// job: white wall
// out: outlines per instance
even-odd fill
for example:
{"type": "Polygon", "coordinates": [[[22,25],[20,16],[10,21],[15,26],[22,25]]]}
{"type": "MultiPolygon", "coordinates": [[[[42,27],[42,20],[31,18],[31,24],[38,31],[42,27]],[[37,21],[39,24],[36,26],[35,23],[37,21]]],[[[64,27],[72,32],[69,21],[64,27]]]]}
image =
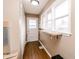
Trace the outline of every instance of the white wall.
{"type": "Polygon", "coordinates": [[[71,3],[71,9],[70,7],[71,11],[70,14],[71,12],[71,30],[72,36],[68,37],[65,37],[63,36],[59,44],[59,46],[57,50],[57,53],[61,54],[65,59],[75,59],[75,0],[69,0],[71,1],[70,5],[71,3]]]}
{"type": "Polygon", "coordinates": [[[26,25],[25,22],[25,16],[23,7],[22,0],[20,0],[20,10],[19,14],[20,12],[19,16],[20,14],[19,25],[20,33],[19,31],[20,35],[20,39],[21,41],[20,40],[21,45],[21,49],[22,55],[23,56],[24,49],[26,41],[25,42],[26,36],[26,32],[25,28],[26,30],[25,25],[26,25]]]}
{"type": "Polygon", "coordinates": [[[18,26],[24,26],[25,22],[24,24],[25,20],[24,22],[24,15],[22,14],[23,12],[21,8],[20,10],[20,0],[5,0],[3,1],[4,3],[4,11],[3,9],[4,13],[4,21],[7,21],[9,26],[8,25],[9,29],[9,40],[10,48],[10,52],[15,52],[15,51],[19,53],[20,54],[21,53],[22,54],[23,53],[23,50],[25,38],[24,34],[25,36],[25,27],[22,27],[23,31],[21,30],[20,32],[20,27],[18,26]],[[20,25],[19,23],[20,19],[22,23],[20,25]],[[22,51],[20,51],[21,49],[22,51]],[[23,20],[23,21],[22,22],[22,20],[23,20]]]}
{"type": "Polygon", "coordinates": [[[19,26],[18,22],[19,18],[19,0],[4,0],[4,21],[6,21],[10,24],[8,24],[9,28],[9,34],[10,48],[10,52],[12,52],[18,50],[19,40],[19,35],[17,34],[19,34],[18,30],[19,30],[18,26],[19,26]]]}

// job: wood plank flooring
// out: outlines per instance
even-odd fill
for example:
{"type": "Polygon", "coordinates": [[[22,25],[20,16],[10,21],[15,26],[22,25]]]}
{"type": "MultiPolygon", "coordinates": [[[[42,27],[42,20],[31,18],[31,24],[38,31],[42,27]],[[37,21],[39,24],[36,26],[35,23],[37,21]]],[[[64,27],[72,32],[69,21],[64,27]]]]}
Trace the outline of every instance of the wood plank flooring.
{"type": "Polygon", "coordinates": [[[39,46],[41,46],[39,42],[35,41],[36,42],[28,42],[25,47],[23,58],[24,59],[50,59],[48,55],[47,54],[44,49],[39,49],[39,46]]]}

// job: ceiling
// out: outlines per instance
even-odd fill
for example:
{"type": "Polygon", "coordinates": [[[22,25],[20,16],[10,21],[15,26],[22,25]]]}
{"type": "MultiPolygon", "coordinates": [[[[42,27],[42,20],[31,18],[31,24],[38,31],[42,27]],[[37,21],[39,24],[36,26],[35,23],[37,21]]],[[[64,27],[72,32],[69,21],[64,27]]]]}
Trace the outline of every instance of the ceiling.
{"type": "Polygon", "coordinates": [[[23,0],[23,2],[25,13],[34,14],[40,14],[40,13],[49,0],[39,0],[39,6],[33,6],[30,1],[31,0],[23,0]]]}

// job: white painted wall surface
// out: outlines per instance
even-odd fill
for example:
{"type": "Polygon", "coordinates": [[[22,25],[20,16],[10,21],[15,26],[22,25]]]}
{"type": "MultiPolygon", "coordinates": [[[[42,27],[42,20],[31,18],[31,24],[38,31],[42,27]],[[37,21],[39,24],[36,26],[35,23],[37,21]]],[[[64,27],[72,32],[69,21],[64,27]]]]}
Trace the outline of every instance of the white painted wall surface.
{"type": "Polygon", "coordinates": [[[10,51],[11,53],[16,52],[18,52],[20,58],[20,53],[22,56],[24,47],[25,35],[25,27],[22,27],[23,31],[21,30],[20,32],[20,27],[18,26],[24,26],[25,22],[24,24],[25,20],[24,22],[24,16],[23,11],[20,6],[21,6],[20,3],[22,1],[18,0],[5,0],[3,1],[4,3],[3,7],[4,5],[4,11],[3,9],[4,13],[4,21],[7,21],[9,24],[8,23],[9,27],[9,37],[10,51]],[[21,22],[21,24],[19,24],[19,19],[21,22]],[[22,20],[23,20],[23,21],[22,22],[22,20]]]}

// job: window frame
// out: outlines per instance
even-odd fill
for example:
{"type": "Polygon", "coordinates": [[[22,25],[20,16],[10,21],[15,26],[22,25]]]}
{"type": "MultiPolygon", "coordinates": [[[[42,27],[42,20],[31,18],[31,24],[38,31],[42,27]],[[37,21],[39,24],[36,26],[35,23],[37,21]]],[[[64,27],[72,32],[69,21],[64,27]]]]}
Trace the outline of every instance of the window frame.
{"type": "Polygon", "coordinates": [[[52,13],[51,12],[53,11],[49,10],[48,10],[47,14],[46,12],[47,17],[46,21],[47,25],[47,29],[48,31],[52,31],[52,13]],[[49,19],[48,20],[48,16],[50,13],[51,18],[49,19]],[[51,24],[49,25],[48,21],[49,23],[51,20],[51,24]],[[48,27],[49,26],[51,27],[48,27]]]}
{"type": "Polygon", "coordinates": [[[70,21],[70,17],[69,10],[69,6],[68,7],[68,14],[62,15],[64,16],[56,17],[55,19],[55,9],[59,6],[66,1],[67,1],[69,5],[69,0],[68,2],[68,0],[63,0],[65,1],[62,1],[55,6],[54,9],[54,20],[55,24],[54,27],[56,31],[56,20],[61,19],[68,16],[68,32],[61,32],[64,33],[69,33],[70,35],[71,31],[70,27],[71,29],[71,27],[70,23],[71,25],[70,21]]]}
{"type": "MultiPolygon", "coordinates": [[[[64,32],[60,32],[62,33],[71,34],[71,12],[70,14],[71,10],[70,7],[72,6],[68,5],[68,9],[68,14],[55,18],[55,8],[56,8],[66,1],[66,0],[62,0],[64,1],[58,1],[60,2],[56,1],[49,7],[50,8],[46,10],[42,15],[44,15],[48,16],[47,15],[50,11],[52,14],[51,13],[52,17],[51,20],[52,24],[50,25],[52,30],[52,31],[56,31],[56,26],[55,28],[56,23],[56,19],[57,20],[61,18],[67,17],[67,15],[69,20],[68,21],[68,28],[69,32],[68,33],[64,32]],[[69,9],[70,9],[70,10],[69,11],[69,9]],[[52,10],[53,10],[53,11],[52,12],[52,10]],[[54,13],[54,14],[53,15],[53,13],[54,13]]],[[[46,19],[46,23],[47,21],[49,19],[46,19]]],[[[45,27],[47,28],[46,25],[45,23],[45,27]]],[[[44,16],[42,16],[40,17],[42,18],[44,16]]],[[[69,1],[67,0],[68,1],[68,3],[69,5],[69,1]]],[[[43,29],[46,30],[47,30],[47,29],[43,29]]],[[[44,19],[42,19],[42,20],[43,20],[44,19]]],[[[43,22],[42,21],[42,23],[43,23],[43,22]]]]}

